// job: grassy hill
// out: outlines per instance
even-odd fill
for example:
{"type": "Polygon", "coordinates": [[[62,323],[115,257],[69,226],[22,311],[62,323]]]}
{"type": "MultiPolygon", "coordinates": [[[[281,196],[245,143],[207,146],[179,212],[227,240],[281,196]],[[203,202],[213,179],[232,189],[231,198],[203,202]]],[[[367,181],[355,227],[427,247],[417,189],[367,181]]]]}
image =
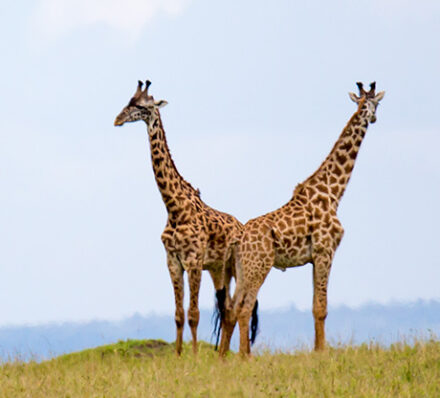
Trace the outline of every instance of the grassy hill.
{"type": "Polygon", "coordinates": [[[249,360],[243,361],[237,354],[231,354],[224,362],[219,360],[211,345],[201,342],[199,355],[195,360],[187,344],[181,358],[175,357],[173,344],[158,340],[129,340],[62,356],[41,363],[16,361],[3,363],[0,368],[0,397],[58,397],[253,397],[440,397],[440,342],[433,339],[410,344],[400,343],[385,349],[377,345],[370,345],[330,347],[323,353],[316,353],[305,350],[286,353],[261,352],[249,360]]]}

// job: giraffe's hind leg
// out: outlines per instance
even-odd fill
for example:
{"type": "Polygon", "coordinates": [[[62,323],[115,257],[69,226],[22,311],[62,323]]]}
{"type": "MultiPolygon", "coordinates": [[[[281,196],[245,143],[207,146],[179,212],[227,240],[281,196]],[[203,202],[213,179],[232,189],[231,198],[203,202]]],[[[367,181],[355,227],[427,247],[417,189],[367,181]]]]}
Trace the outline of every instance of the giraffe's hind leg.
{"type": "Polygon", "coordinates": [[[175,298],[175,312],[176,334],[176,341],[175,346],[177,355],[180,355],[182,350],[183,330],[185,318],[183,305],[184,291],[183,269],[181,265],[176,258],[169,254],[168,253],[167,258],[168,268],[173,285],[175,298]]]}
{"type": "Polygon", "coordinates": [[[223,329],[226,308],[227,292],[225,284],[225,279],[224,266],[221,264],[208,270],[213,281],[214,286],[216,293],[216,306],[214,314],[214,329],[213,334],[216,340],[215,349],[217,349],[221,330],[223,329]]]}
{"type": "Polygon", "coordinates": [[[232,310],[228,310],[225,316],[225,320],[222,327],[221,338],[219,349],[219,357],[225,357],[230,347],[230,343],[235,326],[237,321],[234,313],[232,310]]]}
{"type": "Polygon", "coordinates": [[[250,322],[253,315],[254,309],[256,306],[258,291],[262,283],[257,288],[253,288],[246,291],[240,305],[238,306],[237,311],[237,318],[239,326],[240,334],[240,346],[239,350],[240,354],[244,357],[250,356],[251,351],[250,350],[251,343],[250,334],[250,322]]]}
{"type": "Polygon", "coordinates": [[[236,319],[232,308],[231,287],[231,280],[235,274],[234,270],[235,262],[234,258],[226,263],[225,274],[225,282],[226,296],[225,303],[224,318],[222,324],[222,342],[223,340],[223,334],[225,333],[224,347],[223,351],[223,355],[229,350],[230,342],[236,322],[236,319]]]}
{"type": "Polygon", "coordinates": [[[235,326],[237,322],[237,312],[243,296],[243,291],[242,287],[243,283],[241,268],[241,265],[238,259],[238,245],[233,245],[233,246],[228,257],[225,261],[225,275],[226,299],[224,322],[223,321],[222,328],[221,339],[219,353],[220,357],[225,357],[230,348],[230,343],[235,326]],[[234,295],[231,300],[231,281],[234,276],[236,283],[234,295]]]}
{"type": "MultiPolygon", "coordinates": [[[[271,263],[261,263],[261,268],[258,269],[259,272],[252,273],[248,279],[242,290],[240,299],[234,309],[240,329],[240,354],[245,357],[250,355],[250,340],[249,331],[250,321],[255,309],[256,311],[256,304],[258,292],[271,268],[271,263]]],[[[242,289],[238,285],[236,289],[242,289]]]]}

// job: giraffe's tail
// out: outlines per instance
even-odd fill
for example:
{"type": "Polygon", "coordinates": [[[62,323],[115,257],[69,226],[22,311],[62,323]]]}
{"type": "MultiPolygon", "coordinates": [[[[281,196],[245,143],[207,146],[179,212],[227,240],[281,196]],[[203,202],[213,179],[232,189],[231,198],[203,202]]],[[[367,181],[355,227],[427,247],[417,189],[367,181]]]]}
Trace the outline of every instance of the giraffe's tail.
{"type": "Polygon", "coordinates": [[[252,345],[253,345],[256,339],[256,337],[258,333],[258,325],[259,321],[258,316],[258,300],[256,300],[252,313],[251,319],[250,332],[250,341],[252,345]]]}
{"type": "Polygon", "coordinates": [[[223,288],[216,291],[216,304],[213,316],[214,329],[212,334],[215,339],[215,350],[217,351],[221,332],[222,322],[224,320],[225,314],[226,289],[226,287],[223,287],[223,288]]]}

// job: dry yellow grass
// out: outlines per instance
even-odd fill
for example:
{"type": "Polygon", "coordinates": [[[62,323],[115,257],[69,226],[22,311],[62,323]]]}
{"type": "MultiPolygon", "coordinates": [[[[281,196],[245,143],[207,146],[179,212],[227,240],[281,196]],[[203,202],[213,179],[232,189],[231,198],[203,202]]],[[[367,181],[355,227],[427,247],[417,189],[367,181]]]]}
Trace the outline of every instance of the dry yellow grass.
{"type": "Polygon", "coordinates": [[[187,345],[181,358],[175,358],[172,345],[153,341],[146,342],[130,341],[64,356],[40,363],[26,363],[18,362],[4,363],[0,368],[0,397],[45,397],[220,397],[440,397],[440,341],[428,340],[409,345],[404,343],[385,349],[376,345],[346,346],[328,349],[322,353],[299,351],[289,354],[264,352],[244,362],[236,355],[230,355],[224,362],[219,361],[211,346],[201,343],[200,352],[196,361],[187,345]]]}

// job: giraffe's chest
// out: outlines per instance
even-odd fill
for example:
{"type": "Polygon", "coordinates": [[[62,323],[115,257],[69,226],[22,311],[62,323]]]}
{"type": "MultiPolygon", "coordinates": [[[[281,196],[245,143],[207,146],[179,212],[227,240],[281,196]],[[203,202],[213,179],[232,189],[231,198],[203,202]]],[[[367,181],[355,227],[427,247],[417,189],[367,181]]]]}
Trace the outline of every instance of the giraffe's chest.
{"type": "Polygon", "coordinates": [[[194,223],[175,223],[169,220],[168,224],[162,235],[162,240],[167,251],[172,252],[176,252],[185,257],[189,252],[199,252],[203,247],[203,241],[200,236],[201,228],[194,223]]]}

